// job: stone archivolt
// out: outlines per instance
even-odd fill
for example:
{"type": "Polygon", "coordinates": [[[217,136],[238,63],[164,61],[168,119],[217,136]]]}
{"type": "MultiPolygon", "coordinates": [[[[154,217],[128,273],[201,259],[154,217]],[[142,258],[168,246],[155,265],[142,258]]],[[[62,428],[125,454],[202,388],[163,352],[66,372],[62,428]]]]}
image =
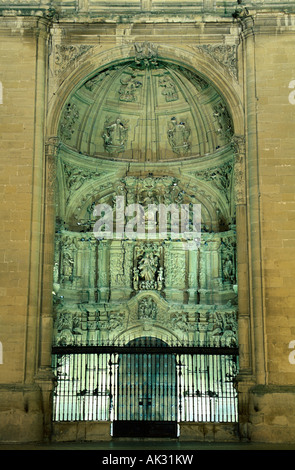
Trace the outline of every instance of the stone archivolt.
{"type": "MultiPolygon", "coordinates": [[[[243,169],[234,165],[238,161],[233,146],[233,128],[229,112],[221,96],[203,77],[176,64],[168,64],[158,59],[156,50],[149,43],[136,46],[135,59],[102,70],[86,80],[66,101],[59,125],[59,143],[56,161],[57,187],[57,214],[54,282],[54,343],[61,345],[89,345],[103,342],[124,341],[140,335],[161,337],[171,341],[187,342],[201,346],[237,346],[236,299],[237,282],[236,271],[235,211],[234,176],[243,169]],[[183,240],[172,238],[159,232],[153,241],[126,238],[96,239],[93,230],[96,219],[94,209],[98,203],[109,204],[116,218],[116,199],[119,195],[125,206],[138,203],[146,209],[150,204],[201,205],[201,244],[193,250],[184,249],[183,240]]],[[[152,222],[146,217],[146,226],[152,222]]]]}

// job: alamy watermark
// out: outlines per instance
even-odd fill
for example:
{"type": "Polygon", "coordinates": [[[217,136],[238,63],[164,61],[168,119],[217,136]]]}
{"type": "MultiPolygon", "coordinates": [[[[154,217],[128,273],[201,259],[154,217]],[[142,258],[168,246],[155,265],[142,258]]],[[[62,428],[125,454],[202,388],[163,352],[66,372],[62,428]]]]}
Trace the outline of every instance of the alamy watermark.
{"type": "Polygon", "coordinates": [[[113,207],[106,203],[96,204],[92,215],[100,217],[96,222],[93,229],[94,234],[97,239],[115,239],[120,240],[127,239],[131,240],[142,239],[152,240],[163,239],[179,240],[183,242],[183,249],[192,250],[199,247],[201,240],[201,204],[182,204],[178,205],[173,203],[169,205],[161,204],[149,204],[146,206],[137,203],[125,205],[125,200],[123,196],[117,196],[113,207]]]}

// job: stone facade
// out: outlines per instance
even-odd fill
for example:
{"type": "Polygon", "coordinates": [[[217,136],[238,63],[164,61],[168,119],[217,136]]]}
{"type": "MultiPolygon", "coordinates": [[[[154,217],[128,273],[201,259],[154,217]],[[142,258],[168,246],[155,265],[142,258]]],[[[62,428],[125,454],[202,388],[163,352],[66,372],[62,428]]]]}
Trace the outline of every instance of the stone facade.
{"type": "MultiPolygon", "coordinates": [[[[293,2],[174,1],[134,0],[130,2],[70,1],[0,1],[1,122],[2,142],[0,187],[2,194],[0,363],[0,440],[21,442],[57,438],[58,428],[52,429],[51,403],[54,380],[51,370],[51,344],[95,344],[102,338],[113,340],[148,331],[165,338],[194,341],[197,332],[217,329],[217,335],[198,335],[199,344],[235,342],[239,345],[240,367],[237,386],[239,394],[239,438],[259,442],[294,442],[295,433],[295,387],[292,348],[295,333],[293,280],[294,262],[294,164],[295,12],[293,2]],[[202,237],[198,253],[179,249],[178,241],[167,240],[147,245],[133,241],[97,240],[93,233],[93,209],[98,202],[111,204],[115,196],[123,196],[126,203],[136,196],[136,202],[161,201],[169,195],[170,202],[200,203],[202,207],[202,237]],[[146,258],[155,260],[155,270],[146,270],[146,258]]],[[[107,422],[97,432],[80,424],[81,434],[62,425],[64,435],[86,434],[105,440],[107,422]]],[[[202,434],[201,427],[186,425],[183,437],[188,440],[202,434]]]]}

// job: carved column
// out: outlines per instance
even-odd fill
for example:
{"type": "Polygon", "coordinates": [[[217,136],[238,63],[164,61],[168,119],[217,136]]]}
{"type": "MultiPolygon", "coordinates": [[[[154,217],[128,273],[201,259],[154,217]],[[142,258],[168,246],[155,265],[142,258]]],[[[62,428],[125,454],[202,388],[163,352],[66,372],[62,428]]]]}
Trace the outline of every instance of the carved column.
{"type": "Polygon", "coordinates": [[[166,300],[176,302],[183,303],[185,290],[187,284],[186,281],[186,250],[184,250],[181,242],[171,242],[165,246],[169,247],[167,252],[165,252],[165,283],[166,287],[165,291],[166,295],[166,300]]]}
{"type": "Polygon", "coordinates": [[[195,249],[196,250],[188,250],[188,303],[192,304],[196,304],[197,303],[198,281],[198,272],[199,268],[198,263],[198,258],[199,250],[195,249]]]}
{"type": "Polygon", "coordinates": [[[217,236],[213,238],[208,238],[203,242],[201,246],[200,261],[200,303],[206,304],[219,303],[220,299],[219,294],[219,271],[220,273],[219,264],[219,259],[220,257],[219,252],[220,240],[217,236]]]}
{"type": "Polygon", "coordinates": [[[107,240],[100,240],[98,247],[98,283],[99,301],[103,302],[108,301],[109,297],[109,256],[110,242],[107,240]]]}

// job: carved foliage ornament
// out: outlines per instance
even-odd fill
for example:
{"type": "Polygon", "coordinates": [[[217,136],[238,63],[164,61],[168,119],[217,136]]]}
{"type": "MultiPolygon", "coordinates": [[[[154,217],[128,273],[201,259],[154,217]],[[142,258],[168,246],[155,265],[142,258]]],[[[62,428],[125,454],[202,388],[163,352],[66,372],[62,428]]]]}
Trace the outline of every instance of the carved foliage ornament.
{"type": "Polygon", "coordinates": [[[78,168],[80,167],[75,167],[67,163],[64,163],[63,168],[65,179],[65,183],[67,191],[67,201],[70,199],[71,195],[79,189],[84,183],[90,179],[97,178],[103,173],[95,170],[86,169],[78,168]]]}
{"type": "Polygon", "coordinates": [[[79,118],[79,111],[77,107],[74,103],[68,103],[63,113],[62,118],[59,129],[59,133],[61,138],[66,140],[70,140],[75,131],[75,124],[79,118]]]}
{"type": "Polygon", "coordinates": [[[77,60],[94,46],[86,45],[63,45],[59,44],[55,46],[55,75],[59,75],[65,70],[69,68],[77,60]]]}
{"type": "Polygon", "coordinates": [[[196,46],[196,49],[203,54],[205,54],[212,58],[216,61],[224,68],[228,71],[231,76],[237,79],[238,75],[237,58],[237,45],[219,44],[206,44],[204,45],[196,46]]]}

